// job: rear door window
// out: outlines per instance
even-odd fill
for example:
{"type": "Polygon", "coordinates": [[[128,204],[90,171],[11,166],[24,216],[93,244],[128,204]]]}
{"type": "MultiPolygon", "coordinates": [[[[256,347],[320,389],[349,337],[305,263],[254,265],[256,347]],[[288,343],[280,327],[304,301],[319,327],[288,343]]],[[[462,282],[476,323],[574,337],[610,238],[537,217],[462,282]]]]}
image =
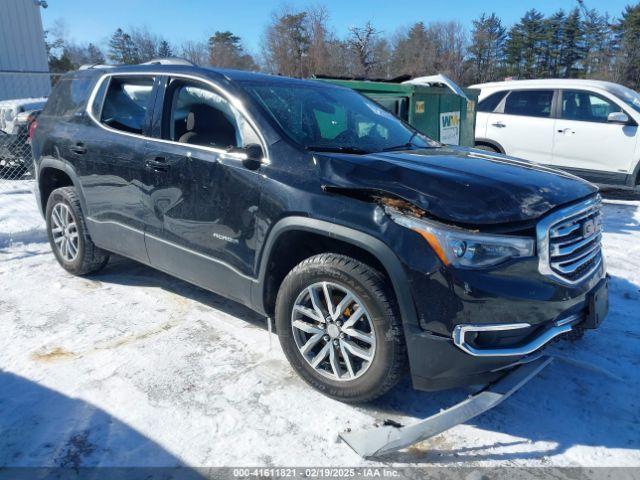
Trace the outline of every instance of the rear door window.
{"type": "Polygon", "coordinates": [[[114,129],[130,133],[142,134],[145,119],[150,107],[154,81],[154,77],[134,76],[136,77],[112,77],[110,81],[101,111],[100,122],[114,129]]]}
{"type": "Polygon", "coordinates": [[[552,90],[520,90],[518,91],[513,91],[506,97],[504,108],[504,113],[507,114],[534,117],[550,117],[551,113],[554,91],[552,90]]]}
{"type": "Polygon", "coordinates": [[[562,92],[562,118],[568,120],[573,120],[604,123],[608,121],[608,114],[616,112],[621,112],[622,110],[619,106],[599,95],[590,92],[567,90],[562,92]]]}

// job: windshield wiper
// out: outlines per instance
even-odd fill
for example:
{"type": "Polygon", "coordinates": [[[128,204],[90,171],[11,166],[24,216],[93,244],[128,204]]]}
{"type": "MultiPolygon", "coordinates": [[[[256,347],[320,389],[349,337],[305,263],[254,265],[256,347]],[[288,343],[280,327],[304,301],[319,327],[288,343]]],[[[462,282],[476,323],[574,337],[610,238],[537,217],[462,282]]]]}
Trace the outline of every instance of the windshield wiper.
{"type": "Polygon", "coordinates": [[[405,143],[405,144],[388,147],[381,150],[383,152],[408,149],[408,148],[415,147],[417,146],[412,143],[405,143]]]}
{"type": "Polygon", "coordinates": [[[355,146],[307,146],[306,149],[308,150],[322,152],[332,152],[352,154],[368,154],[372,152],[355,146]]]}
{"type": "Polygon", "coordinates": [[[384,151],[382,152],[388,151],[399,150],[408,148],[413,147],[417,147],[417,145],[413,144],[412,141],[414,139],[418,132],[414,131],[408,141],[403,144],[385,148],[380,151],[384,151]]]}

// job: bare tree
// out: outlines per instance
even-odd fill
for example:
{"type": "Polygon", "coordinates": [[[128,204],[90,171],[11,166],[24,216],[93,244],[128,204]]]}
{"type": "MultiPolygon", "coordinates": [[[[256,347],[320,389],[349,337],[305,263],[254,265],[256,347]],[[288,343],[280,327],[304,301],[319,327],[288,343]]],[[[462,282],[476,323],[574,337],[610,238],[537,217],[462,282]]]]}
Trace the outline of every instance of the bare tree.
{"type": "Polygon", "coordinates": [[[181,56],[195,64],[199,66],[204,66],[209,65],[209,51],[208,46],[205,42],[189,41],[185,41],[181,46],[181,56]]]}
{"type": "Polygon", "coordinates": [[[129,29],[129,35],[135,47],[138,58],[137,57],[138,63],[145,62],[157,57],[160,44],[162,39],[157,35],[153,34],[145,27],[133,27],[129,29]]]}
{"type": "Polygon", "coordinates": [[[365,78],[369,77],[381,59],[376,56],[377,51],[376,47],[379,40],[380,32],[374,28],[369,20],[363,27],[351,27],[349,30],[349,35],[346,42],[354,55],[356,63],[356,74],[364,76],[365,78]]]}
{"type": "Polygon", "coordinates": [[[437,50],[437,55],[435,65],[435,72],[444,74],[452,78],[455,82],[464,83],[464,79],[468,67],[465,61],[468,40],[467,39],[467,32],[460,22],[454,21],[447,22],[435,22],[430,27],[432,34],[436,40],[437,50]]]}
{"type": "Polygon", "coordinates": [[[65,45],[64,49],[65,53],[76,68],[84,64],[101,64],[105,62],[104,54],[92,43],[86,44],[87,45],[72,43],[70,42],[65,45]]]}
{"type": "Polygon", "coordinates": [[[328,28],[329,17],[328,10],[323,6],[310,8],[306,12],[306,28],[309,38],[309,43],[307,59],[308,75],[320,74],[329,75],[336,73],[336,66],[335,59],[332,54],[332,46],[336,44],[336,39],[334,33],[328,28]]]}

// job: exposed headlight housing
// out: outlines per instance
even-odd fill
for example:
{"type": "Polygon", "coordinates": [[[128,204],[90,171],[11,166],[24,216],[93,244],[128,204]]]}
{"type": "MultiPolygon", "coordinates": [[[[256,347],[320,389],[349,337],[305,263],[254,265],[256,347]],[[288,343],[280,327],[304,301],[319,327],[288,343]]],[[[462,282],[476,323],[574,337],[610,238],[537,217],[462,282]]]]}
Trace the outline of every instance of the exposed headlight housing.
{"type": "Polygon", "coordinates": [[[440,259],[444,264],[464,268],[485,268],[497,265],[510,259],[532,257],[535,253],[535,240],[531,238],[507,235],[484,234],[450,226],[404,214],[391,208],[387,208],[387,212],[396,223],[419,233],[429,244],[440,259]]]}

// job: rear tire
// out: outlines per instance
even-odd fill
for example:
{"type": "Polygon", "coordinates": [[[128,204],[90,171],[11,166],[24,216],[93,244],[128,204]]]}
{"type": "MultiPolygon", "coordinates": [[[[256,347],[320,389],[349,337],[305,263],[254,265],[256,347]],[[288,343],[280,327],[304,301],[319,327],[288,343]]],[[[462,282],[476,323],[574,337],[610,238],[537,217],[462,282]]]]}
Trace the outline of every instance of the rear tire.
{"type": "Polygon", "coordinates": [[[67,271],[75,275],[84,275],[96,272],[104,267],[109,259],[109,254],[95,245],[89,235],[81,208],[80,200],[74,187],[62,187],[53,191],[47,200],[46,213],[46,225],[49,241],[53,252],[60,265],[67,271]]]}
{"type": "Polygon", "coordinates": [[[307,383],[324,394],[341,401],[354,403],[371,401],[395,386],[406,369],[406,350],[400,317],[392,289],[385,275],[368,265],[353,258],[341,254],[323,253],[309,258],[297,265],[284,279],[277,296],[275,317],[278,336],[286,357],[297,372],[307,383]],[[331,301],[328,307],[326,294],[331,301]],[[318,364],[312,365],[320,357],[318,364]]]}

